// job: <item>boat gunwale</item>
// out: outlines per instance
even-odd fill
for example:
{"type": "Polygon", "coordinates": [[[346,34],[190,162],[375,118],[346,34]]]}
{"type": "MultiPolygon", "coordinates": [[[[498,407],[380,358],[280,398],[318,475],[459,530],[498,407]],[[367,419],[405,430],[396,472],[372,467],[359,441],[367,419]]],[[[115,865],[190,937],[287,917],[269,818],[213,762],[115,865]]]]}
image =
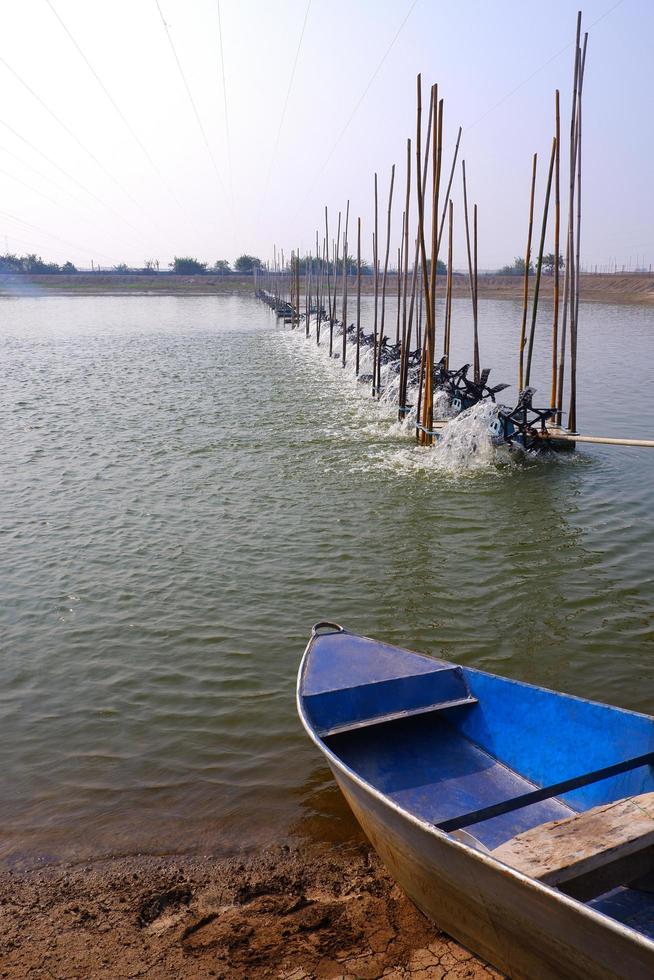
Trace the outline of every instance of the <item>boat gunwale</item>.
{"type": "MultiPolygon", "coordinates": [[[[635,929],[539,880],[532,878],[493,855],[477,849],[441,830],[438,826],[423,819],[401,806],[362,777],[334,753],[313,727],[304,709],[301,688],[314,641],[321,638],[319,634],[311,636],[305,648],[298,670],[296,688],[296,707],[302,724],[311,740],[332,765],[380,803],[430,835],[441,839],[446,845],[459,850],[488,866],[493,871],[500,869],[512,878],[574,910],[602,927],[607,928],[649,951],[654,951],[654,941],[635,929]]],[[[652,721],[652,716],[572,695],[564,695],[577,701],[611,708],[624,714],[635,715],[652,721]]],[[[563,693],[522,681],[514,681],[521,685],[552,694],[563,693]]],[[[498,675],[475,668],[464,667],[464,669],[494,677],[498,675]]],[[[430,655],[395,646],[398,651],[411,653],[426,657],[430,655]]],[[[360,636],[344,629],[346,635],[360,636]]],[[[372,638],[366,636],[362,638],[378,642],[372,638]]]]}

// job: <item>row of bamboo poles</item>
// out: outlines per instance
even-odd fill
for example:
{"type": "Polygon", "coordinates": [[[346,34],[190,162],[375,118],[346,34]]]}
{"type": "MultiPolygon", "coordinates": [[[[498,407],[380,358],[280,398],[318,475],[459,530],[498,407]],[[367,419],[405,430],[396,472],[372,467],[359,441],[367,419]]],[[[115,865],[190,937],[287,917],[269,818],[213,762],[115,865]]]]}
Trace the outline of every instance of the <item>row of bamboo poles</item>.
{"type": "MultiPolygon", "coordinates": [[[[397,249],[397,280],[395,338],[391,354],[399,363],[398,418],[402,421],[415,409],[416,438],[423,446],[434,442],[434,368],[440,358],[449,367],[452,331],[454,203],[452,193],[463,131],[459,128],[446,180],[443,179],[444,100],[439,98],[438,85],[431,85],[426,126],[423,130],[422,81],[417,75],[415,140],[407,139],[400,243],[397,249]],[[442,312],[437,316],[438,268],[445,232],[447,236],[446,268],[442,312]],[[419,378],[413,406],[408,404],[411,357],[419,360],[419,378]]],[[[577,19],[570,128],[568,217],[562,301],[560,285],[561,173],[560,161],[561,131],[559,91],[555,93],[554,131],[545,185],[542,216],[531,296],[530,284],[538,160],[535,153],[532,162],[522,311],[518,349],[518,384],[521,391],[530,385],[544,253],[552,196],[554,211],[554,289],[552,318],[550,407],[561,425],[567,363],[569,367],[568,429],[577,429],[577,335],[579,300],[581,205],[581,118],[583,82],[588,34],[581,41],[581,12],[577,19]]],[[[265,290],[279,306],[287,303],[290,323],[299,325],[302,293],[306,336],[314,316],[316,342],[320,345],[323,325],[329,332],[329,356],[340,356],[343,366],[347,365],[349,335],[352,339],[356,375],[360,374],[363,334],[361,326],[362,249],[362,218],[356,219],[356,256],[350,253],[350,205],[348,200],[344,215],[338,211],[335,237],[330,238],[329,208],[324,211],[324,235],[316,230],[314,250],[301,258],[299,249],[292,252],[290,263],[285,262],[284,251],[274,249],[272,266],[258,274],[256,287],[265,290]],[[356,274],[354,322],[348,327],[349,280],[356,274]],[[340,352],[333,351],[338,328],[342,334],[340,352]],[[339,294],[341,305],[340,318],[337,311],[339,294]]],[[[376,172],[373,180],[372,272],[373,295],[372,336],[367,338],[372,350],[371,394],[378,399],[382,393],[382,368],[389,350],[387,306],[396,170],[392,165],[385,198],[385,227],[380,238],[379,180],[376,172]]],[[[468,280],[472,313],[472,371],[477,383],[481,375],[478,312],[478,204],[469,207],[468,179],[464,160],[460,161],[468,280]]]]}

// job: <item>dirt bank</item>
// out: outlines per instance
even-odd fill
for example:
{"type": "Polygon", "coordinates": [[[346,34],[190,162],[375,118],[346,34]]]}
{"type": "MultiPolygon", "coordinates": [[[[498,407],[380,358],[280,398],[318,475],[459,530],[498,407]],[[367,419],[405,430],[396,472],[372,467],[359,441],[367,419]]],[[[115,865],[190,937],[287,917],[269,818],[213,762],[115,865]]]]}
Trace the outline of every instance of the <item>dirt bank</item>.
{"type": "Polygon", "coordinates": [[[251,295],[253,290],[253,276],[226,276],[202,275],[198,276],[79,273],[72,275],[16,275],[0,274],[0,295],[15,296],[72,295],[251,295]]]}
{"type": "MultiPolygon", "coordinates": [[[[29,295],[251,295],[253,288],[252,276],[223,276],[121,275],[94,274],[29,276],[23,275],[0,275],[0,295],[14,296],[29,295]]],[[[590,274],[581,276],[581,302],[654,304],[654,276],[590,274]]],[[[522,301],[523,283],[519,276],[481,275],[479,279],[479,295],[483,298],[507,299],[522,301]]],[[[468,277],[458,274],[454,278],[454,296],[469,297],[468,277]]],[[[541,280],[541,296],[544,301],[552,301],[553,277],[547,274],[541,280]]],[[[364,277],[361,291],[365,294],[373,293],[372,277],[364,277]]],[[[388,296],[395,297],[397,289],[395,276],[391,275],[388,282],[388,296]]],[[[444,290],[444,279],[439,277],[439,290],[444,290]]],[[[532,276],[529,289],[533,290],[534,280],[532,276]]],[[[351,279],[353,289],[356,279],[351,279]]]]}
{"type": "Polygon", "coordinates": [[[0,875],[0,977],[38,980],[72,978],[195,978],[216,977],[228,980],[348,978],[366,980],[384,976],[396,980],[459,980],[500,976],[438,930],[422,916],[386,874],[366,845],[327,848],[314,845],[300,849],[280,847],[243,859],[166,857],[113,859],[82,866],[65,865],[18,874],[5,872],[0,875]]]}
{"type": "MultiPolygon", "coordinates": [[[[580,301],[586,303],[605,303],[654,304],[654,276],[589,274],[581,276],[580,289],[580,301]]],[[[507,276],[481,276],[479,280],[479,297],[502,299],[517,299],[522,300],[523,284],[519,277],[507,276]]],[[[548,275],[541,278],[540,295],[541,299],[552,302],[553,296],[553,277],[548,275]]],[[[464,295],[463,282],[459,281],[455,294],[464,295]]],[[[529,291],[533,291],[534,282],[532,276],[529,291]]],[[[561,296],[563,293],[563,282],[561,281],[561,296]]]]}

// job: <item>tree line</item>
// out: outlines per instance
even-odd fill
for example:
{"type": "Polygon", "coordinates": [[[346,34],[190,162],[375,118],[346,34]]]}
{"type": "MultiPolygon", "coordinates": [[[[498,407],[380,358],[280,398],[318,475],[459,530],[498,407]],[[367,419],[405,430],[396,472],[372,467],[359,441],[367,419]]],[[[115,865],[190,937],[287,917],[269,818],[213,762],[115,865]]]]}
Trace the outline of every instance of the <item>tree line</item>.
{"type": "MultiPolygon", "coordinates": [[[[516,257],[513,264],[504,266],[500,269],[498,274],[503,275],[509,275],[524,276],[525,270],[525,259],[520,257],[516,257]]],[[[556,263],[556,258],[553,253],[549,253],[543,256],[543,271],[547,274],[553,275],[556,263]]],[[[563,269],[565,265],[563,256],[559,255],[558,265],[559,269],[563,269]]],[[[534,263],[530,261],[529,266],[529,275],[535,274],[535,270],[534,263]]]]}
{"type": "MultiPolygon", "coordinates": [[[[204,274],[223,275],[234,273],[242,275],[252,274],[255,269],[263,268],[263,264],[259,258],[244,253],[234,261],[233,268],[226,259],[219,259],[212,265],[189,256],[175,257],[168,267],[173,274],[198,275],[204,274]]],[[[60,264],[46,261],[34,253],[19,255],[10,252],[0,255],[0,273],[26,274],[73,274],[81,271],[70,261],[60,264]]],[[[111,271],[124,274],[138,274],[157,273],[161,272],[158,260],[145,260],[144,266],[135,267],[122,263],[113,266],[111,271]]]]}
{"type": "MultiPolygon", "coordinates": [[[[251,275],[257,270],[264,268],[264,263],[258,257],[243,253],[231,264],[227,259],[218,259],[211,265],[191,256],[175,256],[168,268],[172,274],[185,275],[251,275]]],[[[10,252],[0,256],[0,273],[55,274],[73,274],[81,271],[70,261],[60,264],[45,261],[37,254],[17,255],[10,252]]],[[[113,266],[110,271],[103,267],[102,272],[111,271],[118,274],[157,274],[161,272],[159,261],[155,259],[149,259],[141,266],[137,267],[122,263],[113,266]]],[[[334,273],[335,267],[334,261],[299,258],[300,272],[304,276],[310,265],[312,275],[317,275],[319,271],[334,273]]],[[[347,264],[348,274],[352,276],[357,274],[357,260],[348,255],[347,264]]],[[[370,277],[373,273],[372,264],[362,260],[361,265],[361,274],[370,277]]],[[[446,265],[438,259],[437,271],[440,276],[446,274],[446,265]]],[[[505,267],[504,274],[519,274],[513,267],[505,267]]],[[[342,270],[342,259],[336,267],[340,275],[342,270]]],[[[516,267],[521,261],[524,273],[524,260],[516,259],[516,267]]]]}

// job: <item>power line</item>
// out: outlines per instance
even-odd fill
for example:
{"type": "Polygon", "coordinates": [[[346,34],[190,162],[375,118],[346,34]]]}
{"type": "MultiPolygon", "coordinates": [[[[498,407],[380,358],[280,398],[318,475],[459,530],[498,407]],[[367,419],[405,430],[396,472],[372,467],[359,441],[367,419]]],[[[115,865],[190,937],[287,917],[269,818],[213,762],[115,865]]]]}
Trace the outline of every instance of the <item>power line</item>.
{"type": "MultiPolygon", "coordinates": [[[[78,205],[84,209],[88,209],[88,204],[54,181],[50,177],[27,162],[23,160],[15,153],[4,146],[0,146],[0,152],[6,153],[14,158],[21,166],[33,171],[38,176],[50,183],[61,194],[66,194],[78,205]]],[[[61,207],[61,202],[40,190],[14,174],[0,167],[0,173],[9,178],[21,184],[32,193],[42,197],[57,208],[61,207]]],[[[89,220],[94,220],[94,214],[88,216],[89,220]]]]}
{"type": "Polygon", "coordinates": [[[0,124],[57,170],[79,187],[100,205],[111,213],[145,241],[145,237],[139,229],[126,219],[110,205],[106,203],[74,176],[54,161],[34,144],[3,120],[0,119],[0,124]]]}
{"type": "Polygon", "coordinates": [[[48,182],[60,192],[66,194],[79,205],[83,207],[87,207],[87,203],[74,195],[66,188],[52,179],[52,178],[22,158],[12,150],[5,146],[0,146],[0,151],[7,154],[15,159],[19,163],[21,167],[25,167],[30,170],[42,179],[48,182]]]}
{"type": "Polygon", "coordinates": [[[16,216],[6,211],[0,209],[0,214],[33,230],[68,246],[79,252],[83,252],[87,254],[94,252],[110,260],[110,257],[104,253],[99,252],[86,248],[81,247],[77,244],[69,241],[51,233],[16,216]]]}
{"type": "Polygon", "coordinates": [[[0,169],[0,174],[1,174],[19,183],[26,188],[32,193],[36,194],[57,207],[59,207],[58,202],[53,198],[29,184],[21,178],[1,168],[0,169]]]}
{"type": "Polygon", "coordinates": [[[181,207],[181,203],[172,189],[165,179],[162,173],[149,152],[127,119],[84,52],[55,8],[51,0],[46,0],[47,4],[90,71],[107,98],[154,171],[177,204],[181,207]]]}
{"type": "Polygon", "coordinates": [[[0,61],[5,67],[69,136],[90,158],[105,174],[135,205],[139,206],[139,203],[121,183],[102,163],[96,156],[77,136],[63,120],[58,116],[5,59],[0,56],[0,61]]]}
{"type": "Polygon", "coordinates": [[[188,82],[180,60],[177,53],[168,25],[164,18],[159,1],[155,0],[156,6],[176,63],[180,74],[203,140],[214,170],[224,192],[224,182],[219,170],[194,99],[188,82]]]}
{"type": "Polygon", "coordinates": [[[276,157],[280,139],[295,75],[302,43],[306,27],[309,12],[312,0],[308,0],[296,50],[283,107],[271,156],[264,188],[258,210],[260,213],[269,189],[273,167],[276,157]]]}
{"type": "Polygon", "coordinates": [[[234,208],[233,173],[232,166],[231,146],[227,100],[226,78],[224,58],[222,27],[220,0],[216,0],[217,6],[220,59],[221,64],[225,125],[228,160],[230,191],[232,203],[232,208],[234,208]]]}
{"type": "Polygon", "coordinates": [[[300,213],[308,197],[327,167],[337,148],[352,122],[358,110],[375,80],[419,0],[412,0],[411,5],[365,87],[355,106],[329,152],[323,161],[322,165],[315,175],[315,179],[309,187],[296,212],[294,218],[300,213]]]}
{"type": "MultiPolygon", "coordinates": [[[[519,83],[496,103],[487,110],[472,123],[467,128],[468,131],[485,119],[491,113],[514,95],[518,91],[527,84],[538,74],[545,68],[558,58],[562,54],[571,48],[575,42],[569,42],[537,68],[527,77],[519,83]]],[[[617,2],[594,21],[590,25],[589,29],[595,26],[599,23],[620,6],[625,0],[617,0],[617,2]]]]}

